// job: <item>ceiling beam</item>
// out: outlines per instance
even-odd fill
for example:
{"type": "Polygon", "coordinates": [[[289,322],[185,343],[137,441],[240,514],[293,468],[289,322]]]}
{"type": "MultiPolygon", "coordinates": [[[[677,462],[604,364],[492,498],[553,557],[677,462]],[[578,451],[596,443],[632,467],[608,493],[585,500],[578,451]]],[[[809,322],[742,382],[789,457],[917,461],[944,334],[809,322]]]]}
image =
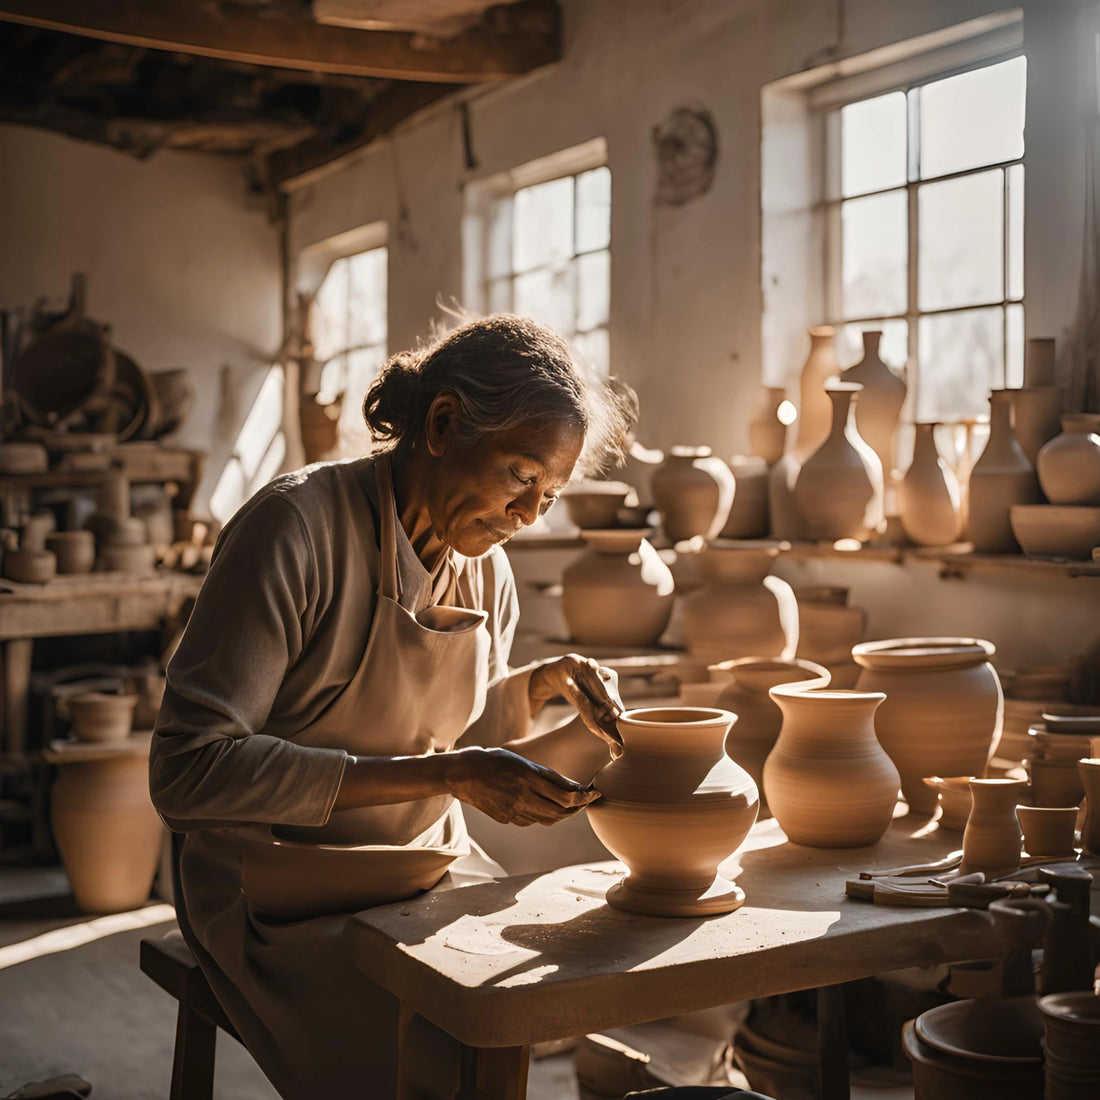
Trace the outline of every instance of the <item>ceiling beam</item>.
{"type": "Polygon", "coordinates": [[[0,0],[0,20],[134,45],[283,68],[402,80],[460,84],[506,79],[560,59],[560,13],[556,0],[529,0],[491,10],[484,22],[447,40],[432,40],[404,31],[360,30],[249,12],[183,0],[0,0]]]}

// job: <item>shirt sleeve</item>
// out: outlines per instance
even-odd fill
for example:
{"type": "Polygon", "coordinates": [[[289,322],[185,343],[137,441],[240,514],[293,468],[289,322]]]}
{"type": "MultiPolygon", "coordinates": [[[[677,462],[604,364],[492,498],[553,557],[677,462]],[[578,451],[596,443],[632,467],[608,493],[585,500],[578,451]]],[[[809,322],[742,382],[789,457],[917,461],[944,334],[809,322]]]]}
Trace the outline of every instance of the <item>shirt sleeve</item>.
{"type": "Polygon", "coordinates": [[[278,492],[268,492],[245,505],[224,530],[182,639],[167,668],[167,688],[154,733],[150,759],[150,789],[153,803],[168,827],[178,831],[253,823],[317,826],[328,822],[348,757],[343,750],[304,746],[263,732],[287,669],[301,656],[305,641],[302,622],[317,595],[315,559],[307,530],[295,506],[278,492]]]}

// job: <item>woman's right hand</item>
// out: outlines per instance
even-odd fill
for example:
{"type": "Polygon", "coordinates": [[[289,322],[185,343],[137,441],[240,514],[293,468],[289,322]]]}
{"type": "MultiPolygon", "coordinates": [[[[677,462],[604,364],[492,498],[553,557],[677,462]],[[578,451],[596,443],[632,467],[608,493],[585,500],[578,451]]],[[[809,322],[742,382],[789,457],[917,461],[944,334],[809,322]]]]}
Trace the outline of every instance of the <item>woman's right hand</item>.
{"type": "Polygon", "coordinates": [[[447,786],[456,798],[477,808],[498,822],[523,826],[534,824],[551,825],[575,814],[600,797],[599,792],[505,749],[472,747],[446,754],[451,758],[447,773],[447,786]]]}

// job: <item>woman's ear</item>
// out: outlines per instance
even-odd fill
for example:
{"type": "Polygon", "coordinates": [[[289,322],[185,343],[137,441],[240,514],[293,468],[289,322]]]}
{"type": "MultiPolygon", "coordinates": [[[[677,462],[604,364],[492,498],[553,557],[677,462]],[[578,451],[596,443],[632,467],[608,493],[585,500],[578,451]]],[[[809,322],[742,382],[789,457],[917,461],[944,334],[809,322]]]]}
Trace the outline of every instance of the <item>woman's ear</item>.
{"type": "Polygon", "coordinates": [[[448,441],[452,438],[454,425],[458,412],[458,401],[451,393],[439,393],[432,402],[426,418],[424,430],[424,439],[430,453],[437,458],[444,454],[448,441]]]}

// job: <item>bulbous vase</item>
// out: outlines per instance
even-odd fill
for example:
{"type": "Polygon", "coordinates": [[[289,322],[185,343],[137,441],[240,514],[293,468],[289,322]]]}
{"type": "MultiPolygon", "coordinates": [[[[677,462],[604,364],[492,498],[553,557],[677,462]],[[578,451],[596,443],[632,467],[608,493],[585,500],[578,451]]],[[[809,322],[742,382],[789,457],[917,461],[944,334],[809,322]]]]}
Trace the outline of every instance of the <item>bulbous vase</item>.
{"type": "Polygon", "coordinates": [[[970,780],[972,805],[963,836],[963,858],[959,869],[962,874],[982,872],[990,879],[1011,873],[1019,868],[1022,849],[1022,834],[1016,814],[1016,806],[1027,790],[1027,780],[999,778],[976,778],[970,780]]]}
{"type": "Polygon", "coordinates": [[[898,486],[897,497],[900,520],[908,538],[917,545],[940,546],[956,542],[960,529],[961,498],[956,475],[939,454],[934,437],[935,423],[915,424],[916,433],[913,458],[908,470],[898,486]]]}
{"type": "Polygon", "coordinates": [[[779,409],[785,398],[786,390],[782,387],[762,387],[757,403],[749,423],[748,430],[751,453],[760,458],[770,467],[784,454],[788,425],[779,420],[779,409]]]}
{"type": "Polygon", "coordinates": [[[1052,505],[1100,505],[1100,414],[1083,413],[1066,415],[1061,418],[1062,433],[1045,444],[1038,453],[1037,472],[1042,491],[1052,505]]]}
{"type": "Polygon", "coordinates": [[[726,711],[706,708],[645,708],[626,711],[617,722],[624,748],[623,754],[597,774],[593,782],[603,797],[586,809],[597,838],[630,870],[627,877],[608,891],[607,900],[612,906],[638,913],[661,916],[696,916],[733,911],[744,902],[744,891],[718,873],[718,865],[740,847],[756,819],[759,804],[757,788],[751,777],[723,751],[724,740],[736,717],[726,711]]]}
{"type": "Polygon", "coordinates": [[[562,610],[572,639],[581,644],[648,647],[656,645],[668,624],[674,604],[674,579],[669,568],[646,539],[647,529],[584,530],[587,550],[562,572],[562,610]]]}
{"type": "Polygon", "coordinates": [[[717,536],[726,522],[735,491],[734,476],[724,461],[712,453],[709,447],[674,446],[651,478],[651,487],[655,505],[661,511],[663,532],[671,542],[685,541],[697,536],[708,538],[717,536]]]}
{"type": "Polygon", "coordinates": [[[867,330],[862,333],[864,355],[861,361],[843,372],[841,377],[844,381],[861,384],[863,388],[856,410],[856,423],[859,434],[874,451],[880,462],[885,483],[892,484],[895,462],[895,434],[907,392],[907,383],[880,359],[879,350],[882,334],[881,330],[867,330]]]}
{"type": "Polygon", "coordinates": [[[743,541],[711,540],[698,557],[704,583],[683,599],[683,632],[688,648],[695,657],[707,663],[752,656],[791,658],[798,643],[798,610],[793,591],[787,582],[770,574],[773,562],[783,544],[769,541],[743,541]]]}
{"type": "Polygon", "coordinates": [[[835,351],[835,329],[828,324],[808,329],[811,347],[800,376],[800,400],[798,425],[793,453],[800,464],[824,443],[829,435],[832,418],[831,404],[826,392],[826,386],[839,376],[840,370],[835,351]]]}
{"type": "Polygon", "coordinates": [[[804,684],[788,684],[772,688],[770,694],[782,711],[782,728],[775,746],[764,765],[763,780],[768,803],[779,824],[792,842],[818,848],[846,848],[873,844],[887,831],[895,809],[900,781],[898,771],[875,736],[875,712],[886,697],[882,693],[808,687],[804,684]]]}
{"type": "Polygon", "coordinates": [[[922,783],[924,776],[983,776],[1000,736],[1004,701],[999,678],[989,661],[996,649],[989,641],[961,638],[910,638],[861,643],[853,648],[853,658],[863,668],[856,686],[861,691],[882,691],[887,697],[876,717],[878,739],[900,771],[902,789],[913,813],[932,814],[937,794],[922,783]]]}

